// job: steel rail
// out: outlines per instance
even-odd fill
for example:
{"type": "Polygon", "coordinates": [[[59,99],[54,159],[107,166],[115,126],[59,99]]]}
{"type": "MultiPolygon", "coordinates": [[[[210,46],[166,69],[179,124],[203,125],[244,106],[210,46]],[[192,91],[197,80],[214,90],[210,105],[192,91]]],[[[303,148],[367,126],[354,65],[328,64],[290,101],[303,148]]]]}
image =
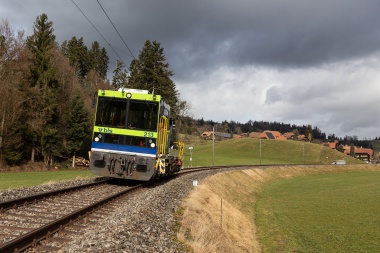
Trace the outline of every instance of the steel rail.
{"type": "Polygon", "coordinates": [[[0,252],[20,252],[32,246],[37,246],[37,243],[42,240],[49,237],[56,232],[62,229],[67,225],[71,223],[77,219],[82,217],[90,213],[105,204],[120,197],[125,194],[129,193],[134,190],[146,185],[147,184],[140,184],[127,189],[121,192],[115,194],[97,202],[58,219],[41,227],[31,231],[15,239],[4,244],[0,244],[0,252]]]}
{"type": "Polygon", "coordinates": [[[72,191],[101,184],[105,183],[106,181],[107,180],[102,180],[104,181],[95,182],[67,188],[64,188],[59,190],[51,191],[34,195],[24,197],[16,199],[0,202],[0,210],[3,210],[13,208],[31,203],[38,200],[42,200],[42,199],[72,191]]]}

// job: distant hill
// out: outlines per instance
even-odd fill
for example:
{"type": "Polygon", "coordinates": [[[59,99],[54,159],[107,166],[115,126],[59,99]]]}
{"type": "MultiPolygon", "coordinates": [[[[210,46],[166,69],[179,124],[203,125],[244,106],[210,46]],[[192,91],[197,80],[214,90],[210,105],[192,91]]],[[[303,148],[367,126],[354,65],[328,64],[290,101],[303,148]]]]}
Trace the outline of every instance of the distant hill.
{"type": "Polygon", "coordinates": [[[210,120],[198,119],[194,119],[187,116],[179,118],[179,128],[181,133],[189,135],[201,135],[203,132],[210,131],[214,128],[216,132],[230,133],[235,134],[258,132],[262,132],[266,130],[274,131],[278,131],[283,134],[289,132],[307,135],[307,129],[310,127],[312,132],[313,142],[325,142],[338,140],[338,145],[350,145],[352,144],[358,147],[369,148],[374,149],[376,153],[380,152],[380,140],[366,140],[368,139],[360,140],[355,136],[348,136],[340,137],[333,134],[327,134],[323,132],[317,126],[289,124],[278,122],[256,121],[250,120],[246,123],[242,123],[234,121],[222,121],[221,123],[210,120]],[[374,141],[376,144],[377,148],[373,147],[374,141]]]}
{"type": "Polygon", "coordinates": [[[360,164],[364,162],[346,155],[336,150],[331,149],[319,144],[315,144],[306,142],[287,140],[271,140],[250,138],[232,139],[222,141],[214,143],[214,154],[213,149],[212,141],[206,141],[196,137],[192,136],[181,135],[181,140],[185,142],[184,158],[185,167],[196,166],[225,165],[230,165],[279,164],[330,164],[334,161],[339,160],[344,160],[349,164],[360,164]],[[191,154],[192,161],[190,161],[190,153],[189,146],[193,147],[191,154]]]}

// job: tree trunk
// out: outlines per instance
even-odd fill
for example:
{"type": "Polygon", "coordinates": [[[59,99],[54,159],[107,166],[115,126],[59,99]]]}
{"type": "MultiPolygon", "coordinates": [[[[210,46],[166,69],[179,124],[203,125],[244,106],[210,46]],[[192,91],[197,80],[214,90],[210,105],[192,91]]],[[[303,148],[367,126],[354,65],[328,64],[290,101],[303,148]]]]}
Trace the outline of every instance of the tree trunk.
{"type": "Polygon", "coordinates": [[[33,143],[31,154],[31,162],[34,162],[35,154],[35,146],[33,143]]]}
{"type": "Polygon", "coordinates": [[[73,156],[72,167],[75,168],[75,154],[73,154],[73,156]]]}
{"type": "Polygon", "coordinates": [[[5,118],[5,110],[4,110],[1,123],[0,136],[0,149],[2,148],[3,136],[4,132],[5,118]]]}

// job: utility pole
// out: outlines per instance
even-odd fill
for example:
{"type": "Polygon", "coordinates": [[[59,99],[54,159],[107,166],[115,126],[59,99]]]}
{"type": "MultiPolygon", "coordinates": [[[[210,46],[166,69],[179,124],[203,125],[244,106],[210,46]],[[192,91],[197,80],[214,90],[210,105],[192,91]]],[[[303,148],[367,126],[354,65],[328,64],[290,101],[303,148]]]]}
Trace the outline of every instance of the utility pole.
{"type": "Polygon", "coordinates": [[[303,164],[305,164],[305,143],[303,143],[303,164]]]}
{"type": "Polygon", "coordinates": [[[214,166],[214,143],[215,137],[214,132],[214,128],[213,126],[212,137],[212,166],[214,166]]]}
{"type": "Polygon", "coordinates": [[[189,147],[190,153],[190,167],[192,167],[192,153],[193,147],[189,147]]]}
{"type": "Polygon", "coordinates": [[[260,137],[260,149],[259,147],[260,153],[260,166],[262,162],[262,155],[261,144],[261,140],[262,140],[260,137]]]}

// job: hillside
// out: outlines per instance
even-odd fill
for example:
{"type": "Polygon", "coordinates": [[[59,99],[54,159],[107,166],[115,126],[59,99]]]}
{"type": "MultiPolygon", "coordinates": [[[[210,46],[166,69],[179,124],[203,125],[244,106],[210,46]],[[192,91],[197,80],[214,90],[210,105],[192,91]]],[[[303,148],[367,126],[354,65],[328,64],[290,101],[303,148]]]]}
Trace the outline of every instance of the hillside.
{"type": "Polygon", "coordinates": [[[372,203],[373,199],[367,200],[372,196],[378,196],[379,190],[376,180],[379,176],[379,165],[342,165],[319,166],[283,166],[264,169],[248,169],[217,174],[200,181],[183,204],[181,224],[178,235],[179,239],[187,244],[192,252],[301,252],[379,252],[379,245],[377,240],[379,232],[373,224],[377,224],[377,212],[379,208],[376,201],[372,203]],[[273,193],[281,205],[277,204],[276,216],[273,215],[275,210],[273,202],[267,201],[269,208],[262,209],[257,205],[258,201],[263,200],[263,190],[273,182],[281,182],[277,185],[287,184],[287,190],[273,193]],[[297,219],[292,219],[291,213],[281,204],[289,201],[296,201],[293,205],[297,219]],[[311,195],[313,185],[320,190],[319,202],[312,202],[317,195],[311,195]],[[286,181],[304,178],[304,188],[300,189],[298,184],[288,185],[296,181],[286,181]],[[316,224],[316,217],[320,217],[325,222],[331,221],[328,225],[316,224]],[[289,198],[288,192],[300,193],[300,197],[289,198]],[[274,244],[278,247],[274,250],[263,247],[269,244],[274,244]],[[309,209],[304,208],[305,203],[312,203],[309,209]],[[260,218],[270,224],[257,223],[260,218]],[[342,206],[348,217],[342,216],[342,206]],[[280,220],[289,221],[287,224],[279,223],[280,220]],[[313,224],[305,230],[304,225],[313,224]],[[354,201],[347,203],[347,198],[354,201]],[[314,181],[318,176],[320,180],[314,181]],[[262,234],[269,230],[268,234],[262,234]],[[296,241],[300,242],[297,247],[296,241]],[[366,205],[362,203],[371,203],[366,205]]]}
{"type": "Polygon", "coordinates": [[[347,164],[358,164],[362,163],[361,161],[346,155],[340,152],[318,144],[296,141],[286,141],[259,139],[252,138],[232,139],[214,143],[214,153],[213,148],[212,141],[207,141],[194,137],[194,138],[182,136],[181,140],[185,142],[184,158],[185,167],[196,166],[227,165],[252,165],[261,164],[265,165],[276,164],[330,164],[336,160],[346,160],[347,164]],[[193,147],[190,154],[189,147],[193,147]],[[189,160],[191,155],[192,161],[189,160]]]}

